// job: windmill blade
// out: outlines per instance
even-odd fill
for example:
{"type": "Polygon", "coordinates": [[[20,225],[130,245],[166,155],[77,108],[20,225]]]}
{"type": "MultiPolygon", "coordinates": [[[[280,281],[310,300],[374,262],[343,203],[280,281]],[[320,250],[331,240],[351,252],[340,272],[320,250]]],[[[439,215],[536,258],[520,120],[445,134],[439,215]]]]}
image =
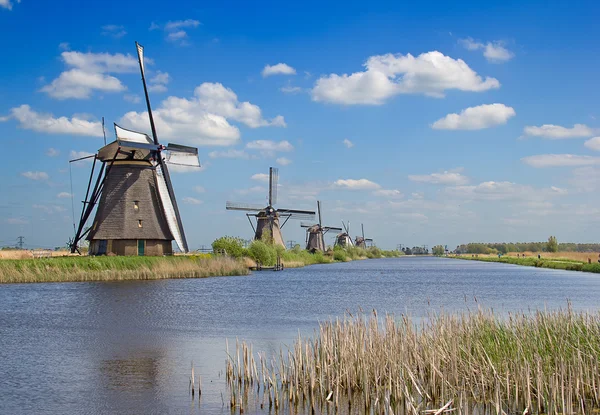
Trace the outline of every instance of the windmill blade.
{"type": "Polygon", "coordinates": [[[332,227],[326,226],[321,228],[324,230],[329,231],[334,231],[341,232],[342,230],[342,228],[336,227],[332,227]]]}
{"type": "Polygon", "coordinates": [[[269,205],[272,206],[277,203],[278,178],[278,169],[276,168],[270,167],[269,172],[269,205]]]}
{"type": "Polygon", "coordinates": [[[186,254],[188,251],[188,247],[184,232],[180,215],[169,174],[168,169],[162,158],[159,158],[156,168],[156,177],[159,196],[161,200],[165,216],[170,230],[180,250],[186,254]]]}
{"type": "Polygon", "coordinates": [[[364,224],[361,223],[362,236],[363,240],[365,239],[364,230],[364,224]]]}
{"type": "Polygon", "coordinates": [[[126,129],[121,127],[115,123],[114,124],[115,134],[117,139],[132,142],[138,143],[153,144],[153,141],[147,134],[126,129]]]}
{"type": "Polygon", "coordinates": [[[151,127],[153,142],[157,145],[159,144],[154,121],[150,102],[146,82],[145,76],[144,55],[144,47],[137,42],[135,42],[138,56],[138,61],[139,63],[144,90],[147,107],[149,119],[151,127]]]}
{"type": "Polygon", "coordinates": [[[323,227],[322,226],[322,222],[321,209],[321,202],[319,201],[317,201],[318,213],[318,220],[319,226],[323,227]]]}
{"type": "Polygon", "coordinates": [[[365,239],[364,240],[364,241],[369,242],[373,242],[373,239],[371,238],[367,238],[365,239]]]}
{"type": "Polygon", "coordinates": [[[201,167],[198,157],[198,149],[194,147],[190,147],[176,144],[169,143],[166,148],[167,152],[166,159],[167,163],[177,165],[195,167],[201,167]]]}
{"type": "Polygon", "coordinates": [[[226,210],[236,210],[240,211],[259,212],[265,210],[265,206],[247,204],[245,203],[239,203],[227,201],[226,204],[226,210]]]}
{"type": "Polygon", "coordinates": [[[316,224],[307,223],[305,222],[301,222],[300,226],[303,228],[310,228],[316,225],[316,224]]]}
{"type": "Polygon", "coordinates": [[[315,218],[315,213],[314,211],[310,211],[290,209],[276,209],[277,213],[283,215],[289,216],[290,219],[297,219],[314,220],[315,218]]]}

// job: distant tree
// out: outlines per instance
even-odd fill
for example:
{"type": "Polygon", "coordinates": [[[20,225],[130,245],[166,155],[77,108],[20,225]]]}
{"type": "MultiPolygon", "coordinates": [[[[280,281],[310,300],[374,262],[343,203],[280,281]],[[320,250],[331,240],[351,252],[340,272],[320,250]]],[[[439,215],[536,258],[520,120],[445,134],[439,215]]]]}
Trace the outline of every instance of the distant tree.
{"type": "Polygon", "coordinates": [[[433,255],[440,256],[444,255],[445,251],[444,247],[441,245],[437,245],[433,247],[432,250],[433,255]]]}
{"type": "Polygon", "coordinates": [[[550,236],[546,245],[546,251],[549,252],[558,252],[558,244],[557,240],[555,236],[550,236]]]}

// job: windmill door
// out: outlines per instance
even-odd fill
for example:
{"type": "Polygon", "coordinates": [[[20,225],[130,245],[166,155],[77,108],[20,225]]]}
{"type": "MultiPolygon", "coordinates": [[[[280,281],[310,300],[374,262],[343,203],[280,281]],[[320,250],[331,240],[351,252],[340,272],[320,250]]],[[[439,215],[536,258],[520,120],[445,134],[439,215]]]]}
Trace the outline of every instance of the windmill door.
{"type": "Polygon", "coordinates": [[[138,256],[144,256],[145,254],[145,240],[138,240],[138,256]]]}
{"type": "Polygon", "coordinates": [[[107,253],[107,240],[100,240],[98,246],[98,250],[97,255],[106,255],[107,253]]]}

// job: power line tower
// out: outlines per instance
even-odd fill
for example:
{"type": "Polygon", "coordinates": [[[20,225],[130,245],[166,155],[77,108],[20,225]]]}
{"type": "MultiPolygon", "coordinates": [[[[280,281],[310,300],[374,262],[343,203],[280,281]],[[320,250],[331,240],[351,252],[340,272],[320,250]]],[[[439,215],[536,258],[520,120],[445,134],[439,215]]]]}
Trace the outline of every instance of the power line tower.
{"type": "Polygon", "coordinates": [[[23,236],[19,236],[17,239],[17,247],[22,250],[24,246],[25,237],[23,236]]]}
{"type": "Polygon", "coordinates": [[[396,249],[398,251],[402,251],[403,245],[404,244],[397,244],[396,249]]]}
{"type": "Polygon", "coordinates": [[[287,248],[291,250],[296,245],[296,241],[290,240],[288,240],[287,243],[287,248]]]}

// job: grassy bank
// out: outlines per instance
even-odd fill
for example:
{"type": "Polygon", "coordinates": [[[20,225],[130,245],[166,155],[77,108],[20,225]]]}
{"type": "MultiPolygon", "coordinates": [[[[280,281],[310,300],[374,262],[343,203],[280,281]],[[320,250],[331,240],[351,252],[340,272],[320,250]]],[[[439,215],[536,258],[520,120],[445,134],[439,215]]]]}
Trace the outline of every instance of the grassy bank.
{"type": "Polygon", "coordinates": [[[557,257],[537,259],[537,256],[523,257],[520,258],[512,256],[501,256],[503,257],[482,255],[474,256],[468,254],[466,255],[462,255],[452,256],[455,258],[467,260],[472,260],[490,262],[506,263],[510,264],[543,268],[558,269],[589,272],[596,273],[600,273],[600,263],[588,263],[573,259],[557,257]]]}
{"type": "Polygon", "coordinates": [[[0,260],[0,283],[64,282],[73,281],[147,280],[177,278],[198,278],[216,276],[247,275],[249,272],[245,262],[225,257],[212,257],[204,255],[200,256],[153,257],[74,257],[10,260],[0,260]]]}
{"type": "Polygon", "coordinates": [[[526,408],[528,413],[596,413],[600,405],[600,314],[575,313],[570,309],[553,312],[518,313],[502,318],[483,310],[461,314],[433,313],[418,326],[408,317],[396,318],[387,315],[383,320],[375,314],[322,323],[313,338],[299,338],[289,351],[270,356],[260,353],[257,360],[244,342],[231,354],[226,366],[226,375],[231,392],[231,406],[243,409],[246,395],[259,393],[256,401],[282,408],[302,406],[324,414],[323,408],[348,408],[348,412],[364,409],[364,413],[445,414],[441,408],[459,413],[523,413],[526,408]]]}

